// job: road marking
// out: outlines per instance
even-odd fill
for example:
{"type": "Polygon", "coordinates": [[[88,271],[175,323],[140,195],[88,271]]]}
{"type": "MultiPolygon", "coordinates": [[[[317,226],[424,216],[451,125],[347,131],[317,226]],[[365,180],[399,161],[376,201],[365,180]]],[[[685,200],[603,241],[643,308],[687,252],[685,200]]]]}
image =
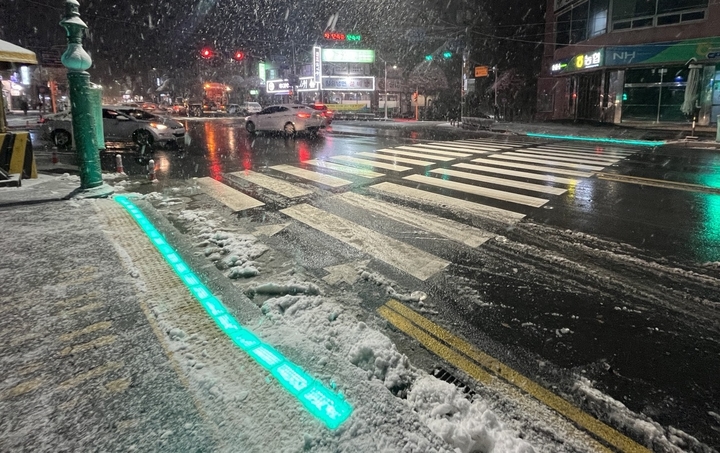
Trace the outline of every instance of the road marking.
{"type": "Polygon", "coordinates": [[[80,300],[90,299],[95,298],[99,296],[99,292],[93,291],[82,295],[75,297],[55,302],[55,305],[60,306],[64,306],[71,305],[76,302],[80,300]]]}
{"type": "Polygon", "coordinates": [[[506,148],[513,148],[525,146],[529,144],[520,144],[504,142],[498,142],[490,140],[474,139],[469,139],[465,140],[461,140],[456,142],[459,143],[471,144],[480,145],[486,145],[495,147],[506,148]]]}
{"type": "Polygon", "coordinates": [[[576,184],[578,180],[542,174],[516,171],[507,169],[484,166],[465,163],[459,163],[452,166],[456,167],[485,172],[510,176],[514,176],[529,179],[533,179],[553,183],[571,185],[576,184]]]}
{"type": "Polygon", "coordinates": [[[472,144],[468,143],[463,143],[452,141],[454,142],[437,142],[429,144],[435,146],[450,146],[458,148],[473,150],[482,149],[482,150],[489,149],[493,150],[508,149],[513,149],[510,147],[498,145],[493,145],[477,143],[472,144]]]}
{"type": "Polygon", "coordinates": [[[16,346],[24,343],[28,341],[34,340],[41,337],[44,337],[45,335],[41,333],[34,333],[30,333],[18,336],[14,336],[10,341],[10,346],[16,346]]]}
{"type": "Polygon", "coordinates": [[[271,169],[285,173],[323,185],[328,187],[335,188],[343,187],[352,184],[352,181],[350,181],[336,177],[296,167],[288,165],[277,165],[270,167],[271,169]]]}
{"type": "Polygon", "coordinates": [[[548,160],[531,158],[520,156],[505,154],[495,154],[489,156],[490,158],[532,163],[542,164],[549,166],[554,166],[572,168],[578,170],[595,171],[599,171],[605,168],[607,166],[594,166],[570,163],[553,160],[548,160]]]}
{"type": "Polygon", "coordinates": [[[427,161],[423,161],[414,159],[392,156],[377,153],[365,152],[359,152],[354,155],[357,155],[382,160],[389,161],[395,163],[401,163],[425,167],[430,166],[436,164],[436,162],[427,161]]]}
{"type": "Polygon", "coordinates": [[[83,306],[78,308],[65,310],[59,313],[62,316],[73,316],[77,314],[83,313],[94,310],[103,306],[103,302],[97,302],[99,303],[94,303],[83,306]]]}
{"type": "Polygon", "coordinates": [[[424,205],[430,205],[435,207],[448,209],[468,215],[491,219],[506,224],[513,224],[525,217],[524,214],[485,205],[431,192],[388,182],[385,182],[368,187],[370,190],[384,195],[424,205]]]}
{"type": "Polygon", "coordinates": [[[302,162],[304,163],[318,167],[336,171],[370,179],[378,178],[386,175],[385,174],[365,169],[342,165],[322,160],[313,159],[308,161],[302,162]]]}
{"type": "Polygon", "coordinates": [[[648,186],[687,191],[693,192],[714,193],[720,193],[720,188],[680,182],[662,180],[630,176],[601,173],[597,173],[598,179],[648,186]]]}
{"type": "MultiPolygon", "coordinates": [[[[624,452],[635,453],[649,453],[649,450],[587,413],[576,407],[569,402],[541,386],[495,358],[485,353],[470,343],[458,337],[397,301],[392,299],[378,310],[381,316],[418,341],[424,346],[452,365],[462,370],[474,378],[477,370],[468,366],[468,361],[476,367],[479,365],[510,384],[527,393],[542,403],[556,411],[588,432],[612,446],[624,452]],[[438,348],[438,344],[442,344],[445,348],[438,348]]],[[[488,384],[493,379],[481,375],[480,382],[488,384]]]]}
{"type": "Polygon", "coordinates": [[[540,147],[541,148],[535,148],[516,150],[526,153],[547,153],[555,156],[585,158],[595,160],[608,160],[612,159],[616,161],[622,160],[626,158],[626,156],[619,155],[603,154],[601,155],[588,152],[566,151],[540,147]]]}
{"type": "Polygon", "coordinates": [[[541,207],[550,200],[529,196],[481,187],[469,184],[455,182],[422,175],[411,175],[404,178],[404,179],[429,185],[477,195],[481,196],[533,207],[541,207]]]}
{"type": "Polygon", "coordinates": [[[634,152],[623,152],[608,150],[604,149],[600,152],[593,148],[583,150],[560,148],[552,146],[537,146],[539,147],[529,149],[545,150],[572,155],[579,155],[591,157],[610,158],[619,158],[621,159],[629,156],[635,154],[634,152]]]}
{"type": "Polygon", "coordinates": [[[260,173],[248,170],[246,171],[232,172],[228,175],[245,180],[251,183],[264,188],[288,198],[296,198],[306,196],[312,194],[313,191],[296,186],[283,180],[260,173]]]}
{"type": "Polygon", "coordinates": [[[418,146],[400,146],[394,149],[408,150],[411,151],[420,151],[424,153],[430,153],[434,154],[459,158],[468,157],[472,156],[472,154],[447,151],[441,149],[433,148],[429,148],[418,146]]]}
{"type": "Polygon", "coordinates": [[[413,146],[425,148],[430,149],[451,150],[468,153],[479,154],[484,154],[493,151],[497,151],[503,149],[500,147],[472,146],[466,146],[426,144],[418,144],[413,146]]]}
{"type": "Polygon", "coordinates": [[[210,177],[197,178],[197,183],[206,194],[228,207],[235,212],[249,209],[257,207],[264,206],[264,203],[249,196],[210,177]]]}
{"type": "Polygon", "coordinates": [[[124,367],[124,362],[107,362],[107,363],[83,373],[79,374],[74,377],[63,382],[58,385],[58,388],[62,390],[68,390],[86,381],[103,375],[124,367]]]}
{"type": "Polygon", "coordinates": [[[576,163],[584,164],[603,165],[609,166],[617,162],[622,159],[607,159],[575,156],[559,155],[553,152],[539,151],[520,149],[507,155],[534,157],[532,158],[546,157],[558,161],[576,163]]]}
{"type": "Polygon", "coordinates": [[[0,400],[4,400],[22,395],[33,391],[38,388],[42,385],[44,381],[44,377],[38,377],[27,381],[23,382],[11,388],[4,390],[0,393],[0,400]]]}
{"type": "Polygon", "coordinates": [[[437,155],[431,155],[427,153],[422,153],[407,151],[400,150],[395,148],[376,149],[376,153],[386,153],[399,155],[403,156],[423,158],[427,159],[431,159],[439,161],[451,161],[456,159],[453,157],[437,155]]]}
{"type": "Polygon", "coordinates": [[[107,390],[112,393],[117,393],[121,392],[125,390],[130,386],[131,382],[131,378],[121,378],[107,383],[104,385],[107,390]]]}
{"type": "Polygon", "coordinates": [[[629,155],[637,153],[639,151],[630,150],[625,148],[621,148],[616,146],[605,146],[601,144],[592,144],[588,143],[588,146],[584,147],[579,147],[578,145],[556,144],[548,144],[543,146],[573,151],[586,151],[590,149],[595,149],[599,147],[604,150],[609,151],[620,153],[625,153],[629,155]]]}
{"type": "Polygon", "coordinates": [[[86,334],[108,329],[111,327],[112,323],[109,321],[103,321],[88,326],[82,329],[74,331],[64,334],[59,337],[60,341],[67,342],[72,340],[78,337],[86,334]]]}
{"type": "Polygon", "coordinates": [[[409,274],[424,281],[446,268],[451,262],[436,257],[401,241],[388,237],[350,221],[316,208],[307,204],[301,204],[279,211],[307,225],[409,274]]]}
{"type": "Polygon", "coordinates": [[[529,170],[539,171],[564,175],[569,176],[583,177],[584,178],[590,177],[594,174],[590,172],[583,172],[566,169],[556,168],[512,162],[507,162],[495,159],[476,158],[471,161],[473,162],[482,163],[491,165],[529,170]]]}
{"type": "Polygon", "coordinates": [[[441,168],[432,170],[429,172],[465,179],[492,184],[499,185],[536,192],[545,193],[553,195],[561,195],[566,192],[566,189],[557,188],[544,185],[523,182],[507,179],[499,178],[472,173],[441,168]]]}
{"type": "Polygon", "coordinates": [[[337,160],[349,163],[351,165],[367,168],[380,168],[393,171],[402,173],[403,172],[412,170],[412,167],[406,167],[394,164],[390,164],[371,160],[355,158],[355,157],[344,155],[339,155],[337,156],[330,156],[329,159],[333,160],[337,160]]]}
{"type": "Polygon", "coordinates": [[[60,356],[66,356],[72,354],[77,354],[89,350],[94,349],[112,344],[116,341],[117,337],[116,335],[109,335],[107,336],[102,336],[85,343],[67,347],[60,351],[60,356]]]}
{"type": "Polygon", "coordinates": [[[405,333],[417,341],[424,347],[444,360],[462,370],[474,379],[479,382],[487,384],[492,381],[492,376],[486,371],[466,357],[450,348],[423,330],[419,328],[407,319],[389,308],[385,305],[378,308],[378,313],[401,331],[405,333]]]}
{"type": "Polygon", "coordinates": [[[356,207],[367,210],[413,227],[421,229],[441,237],[465,244],[471,247],[476,247],[482,244],[495,235],[471,226],[405,207],[350,192],[346,192],[335,197],[356,207]]]}

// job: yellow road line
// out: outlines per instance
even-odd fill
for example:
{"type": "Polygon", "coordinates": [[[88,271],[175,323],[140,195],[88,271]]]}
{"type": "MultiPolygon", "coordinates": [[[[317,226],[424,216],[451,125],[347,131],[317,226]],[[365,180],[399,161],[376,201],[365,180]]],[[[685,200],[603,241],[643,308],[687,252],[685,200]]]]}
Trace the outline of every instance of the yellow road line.
{"type": "Polygon", "coordinates": [[[94,310],[103,306],[103,303],[99,302],[97,303],[92,303],[75,309],[71,309],[58,313],[62,316],[74,316],[74,315],[94,310]]]}
{"type": "Polygon", "coordinates": [[[79,336],[110,328],[112,323],[109,321],[103,321],[88,326],[82,329],[74,331],[62,335],[58,338],[64,342],[70,341],[79,336]]]}
{"type": "Polygon", "coordinates": [[[96,348],[112,344],[116,341],[117,337],[116,335],[110,335],[99,337],[89,342],[67,347],[60,351],[60,356],[66,356],[71,354],[75,354],[96,348]]]}
{"type": "Polygon", "coordinates": [[[41,386],[44,380],[43,377],[38,377],[33,379],[19,384],[9,389],[0,392],[0,400],[4,400],[10,398],[16,397],[34,390],[41,386]]]}
{"type": "Polygon", "coordinates": [[[647,178],[621,175],[602,173],[597,173],[596,175],[598,179],[641,185],[696,192],[715,193],[720,193],[720,188],[688,183],[647,178]]]}
{"type": "MultiPolygon", "coordinates": [[[[419,327],[409,328],[397,327],[419,341],[425,346],[453,365],[467,373],[463,361],[454,361],[456,352],[452,351],[454,355],[445,355],[435,351],[444,351],[435,344],[431,349],[424,341],[430,334],[474,360],[478,364],[530,395],[547,406],[553,409],[598,438],[621,451],[630,453],[651,451],[558,396],[494,358],[481,351],[471,344],[453,334],[395,300],[391,300],[378,310],[380,314],[394,324],[408,324],[413,323],[419,327]],[[420,331],[423,335],[414,335],[420,331]]],[[[439,343],[434,338],[432,342],[439,343]]],[[[443,346],[447,350],[451,349],[443,346]]]]}
{"type": "Polygon", "coordinates": [[[454,364],[478,381],[485,383],[489,383],[493,378],[484,370],[465,357],[449,348],[415,326],[405,318],[385,306],[378,307],[378,312],[400,330],[421,342],[429,350],[439,356],[454,364]]]}
{"type": "Polygon", "coordinates": [[[102,375],[111,372],[124,366],[124,362],[108,362],[105,364],[78,375],[59,384],[58,388],[62,390],[67,390],[76,386],[83,382],[102,375]]]}

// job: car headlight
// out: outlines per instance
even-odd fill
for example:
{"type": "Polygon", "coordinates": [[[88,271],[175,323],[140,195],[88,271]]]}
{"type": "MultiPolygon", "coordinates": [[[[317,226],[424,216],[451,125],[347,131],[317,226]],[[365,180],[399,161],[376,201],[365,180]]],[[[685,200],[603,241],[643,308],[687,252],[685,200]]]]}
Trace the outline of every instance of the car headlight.
{"type": "Polygon", "coordinates": [[[150,126],[155,129],[160,130],[166,130],[168,127],[166,125],[157,123],[150,123],[150,126]]]}

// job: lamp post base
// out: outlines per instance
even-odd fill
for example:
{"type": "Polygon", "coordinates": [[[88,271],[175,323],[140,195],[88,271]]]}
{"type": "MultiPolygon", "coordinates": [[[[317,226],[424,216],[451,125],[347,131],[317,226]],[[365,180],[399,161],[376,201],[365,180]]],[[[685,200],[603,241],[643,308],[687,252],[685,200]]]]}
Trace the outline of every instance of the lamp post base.
{"type": "Polygon", "coordinates": [[[76,189],[65,197],[63,199],[77,199],[100,198],[106,198],[114,194],[114,188],[107,184],[104,183],[98,186],[91,188],[85,189],[81,187],[76,189]]]}

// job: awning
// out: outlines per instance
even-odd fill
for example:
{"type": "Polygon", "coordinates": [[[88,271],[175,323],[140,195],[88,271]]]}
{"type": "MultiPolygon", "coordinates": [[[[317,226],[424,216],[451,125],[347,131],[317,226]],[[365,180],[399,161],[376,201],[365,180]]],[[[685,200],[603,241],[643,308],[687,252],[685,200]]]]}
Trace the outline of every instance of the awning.
{"type": "Polygon", "coordinates": [[[6,41],[0,40],[0,62],[24,63],[27,64],[38,64],[36,56],[34,52],[13,44],[6,41]]]}

